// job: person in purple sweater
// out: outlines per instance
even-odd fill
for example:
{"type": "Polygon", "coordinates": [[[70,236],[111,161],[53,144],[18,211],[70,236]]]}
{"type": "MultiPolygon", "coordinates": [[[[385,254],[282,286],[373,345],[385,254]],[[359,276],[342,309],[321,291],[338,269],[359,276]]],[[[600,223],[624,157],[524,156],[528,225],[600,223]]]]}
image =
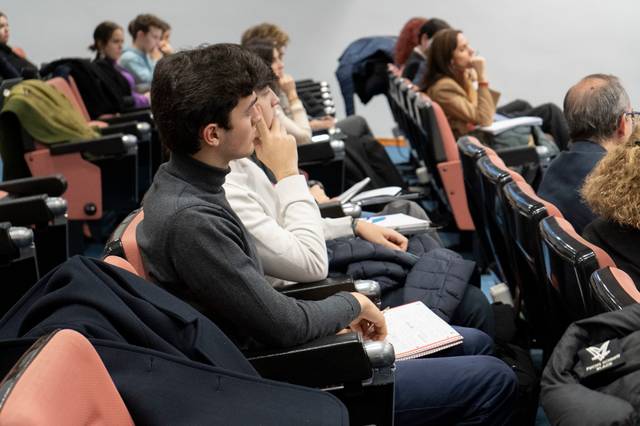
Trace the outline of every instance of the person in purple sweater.
{"type": "Polygon", "coordinates": [[[150,103],[149,98],[149,92],[143,94],[135,92],[135,81],[133,76],[124,68],[120,66],[117,62],[122,53],[124,41],[124,33],[123,28],[113,22],[108,21],[104,21],[95,28],[93,35],[94,42],[89,48],[97,53],[94,62],[110,73],[119,90],[125,96],[133,97],[133,108],[142,108],[149,107],[150,103]]]}

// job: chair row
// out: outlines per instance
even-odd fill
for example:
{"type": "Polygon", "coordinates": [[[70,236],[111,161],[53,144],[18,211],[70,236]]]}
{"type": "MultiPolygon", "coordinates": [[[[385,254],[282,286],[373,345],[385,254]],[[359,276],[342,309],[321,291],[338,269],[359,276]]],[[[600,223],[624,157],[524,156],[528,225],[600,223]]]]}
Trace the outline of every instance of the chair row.
{"type": "Polygon", "coordinates": [[[546,351],[547,356],[568,325],[574,321],[640,301],[640,294],[627,275],[616,268],[610,257],[601,249],[583,239],[563,217],[555,206],[538,197],[532,187],[516,172],[508,168],[495,151],[481,144],[473,137],[463,137],[457,142],[463,165],[465,186],[469,195],[468,204],[483,251],[490,255],[496,266],[496,272],[516,296],[516,304],[531,324],[534,336],[546,351]]]}
{"type": "MultiPolygon", "coordinates": [[[[388,89],[387,96],[393,116],[401,132],[409,142],[418,167],[422,167],[426,175],[426,180],[432,187],[437,195],[437,199],[446,206],[452,215],[458,230],[463,231],[473,231],[475,227],[468,207],[466,189],[464,184],[461,161],[454,136],[444,112],[440,106],[423,93],[418,91],[411,82],[401,77],[398,69],[390,64],[388,72],[388,89]]],[[[501,150],[498,153],[508,166],[534,167],[540,162],[535,147],[528,146],[501,150]]]]}
{"type": "Polygon", "coordinates": [[[37,178],[30,178],[0,182],[0,272],[2,279],[0,302],[0,317],[11,308],[20,297],[27,292],[38,279],[68,258],[68,245],[67,206],[66,200],[61,197],[67,186],[66,180],[60,175],[37,178]]]}
{"type": "MultiPolygon", "coordinates": [[[[152,148],[152,120],[149,112],[140,112],[130,116],[119,116],[112,119],[110,123],[91,121],[73,79],[69,76],[69,81],[59,77],[44,82],[36,81],[5,80],[1,84],[3,109],[0,118],[0,131],[4,140],[1,151],[4,167],[3,180],[61,173],[69,184],[65,196],[69,204],[68,217],[73,222],[101,223],[105,214],[120,211],[128,212],[138,204],[143,193],[150,184],[153,171],[152,148]]],[[[81,252],[81,244],[73,244],[72,253],[81,252]]],[[[80,236],[72,241],[82,240],[80,236]]]]}
{"type": "Polygon", "coordinates": [[[330,115],[335,117],[336,113],[335,103],[329,87],[328,83],[324,81],[317,82],[311,79],[306,79],[304,80],[299,80],[295,82],[298,95],[303,104],[304,107],[310,117],[319,118],[330,115]]]}

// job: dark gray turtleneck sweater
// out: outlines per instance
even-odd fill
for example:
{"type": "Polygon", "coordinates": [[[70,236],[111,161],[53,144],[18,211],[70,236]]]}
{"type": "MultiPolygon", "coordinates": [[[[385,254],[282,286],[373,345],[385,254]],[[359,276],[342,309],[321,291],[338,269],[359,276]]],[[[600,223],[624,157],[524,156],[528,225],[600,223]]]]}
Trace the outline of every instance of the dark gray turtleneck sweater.
{"type": "Polygon", "coordinates": [[[285,296],[274,290],[265,278],[253,244],[248,233],[227,202],[222,185],[228,171],[209,166],[188,156],[174,154],[169,162],[160,167],[144,200],[144,219],[137,229],[137,239],[145,266],[154,282],[188,303],[213,320],[223,331],[243,349],[259,347],[289,347],[334,333],[348,325],[360,312],[359,302],[349,293],[339,293],[321,301],[303,301],[285,296]]]}

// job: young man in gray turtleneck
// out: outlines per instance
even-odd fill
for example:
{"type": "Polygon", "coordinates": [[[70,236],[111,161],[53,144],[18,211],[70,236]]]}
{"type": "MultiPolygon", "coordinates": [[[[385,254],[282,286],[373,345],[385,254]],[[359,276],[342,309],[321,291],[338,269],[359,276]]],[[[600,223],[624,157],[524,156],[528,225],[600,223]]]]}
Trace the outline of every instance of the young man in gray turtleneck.
{"type": "MultiPolygon", "coordinates": [[[[252,241],[241,222],[227,202],[222,187],[230,161],[248,156],[255,150],[274,174],[280,185],[307,185],[298,173],[296,149],[280,150],[274,145],[295,144],[295,140],[281,131],[277,118],[267,127],[255,90],[269,78],[269,69],[259,58],[235,45],[220,44],[177,53],[161,60],[155,70],[151,93],[152,109],[162,142],[171,152],[171,160],[159,168],[144,203],[145,217],[137,229],[137,237],[145,267],[152,280],[207,315],[242,349],[260,347],[289,347],[338,332],[348,326],[365,334],[364,338],[383,339],[386,335],[385,317],[367,298],[357,293],[340,293],[320,301],[302,301],[279,294],[265,278],[252,241]]],[[[491,351],[491,338],[478,331],[465,336],[464,343],[452,352],[442,351],[441,357],[397,362],[396,370],[395,417],[397,424],[507,424],[512,414],[516,383],[515,374],[501,360],[485,355],[491,351]]]]}

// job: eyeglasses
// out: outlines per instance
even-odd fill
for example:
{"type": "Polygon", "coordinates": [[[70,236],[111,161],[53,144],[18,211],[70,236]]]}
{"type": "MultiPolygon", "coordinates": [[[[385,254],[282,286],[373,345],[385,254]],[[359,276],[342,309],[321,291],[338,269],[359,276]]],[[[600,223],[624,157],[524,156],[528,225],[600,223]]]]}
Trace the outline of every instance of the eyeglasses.
{"type": "Polygon", "coordinates": [[[632,120],[634,123],[638,121],[638,117],[640,117],[640,111],[631,111],[623,113],[623,115],[628,116],[630,116],[632,120]]]}

